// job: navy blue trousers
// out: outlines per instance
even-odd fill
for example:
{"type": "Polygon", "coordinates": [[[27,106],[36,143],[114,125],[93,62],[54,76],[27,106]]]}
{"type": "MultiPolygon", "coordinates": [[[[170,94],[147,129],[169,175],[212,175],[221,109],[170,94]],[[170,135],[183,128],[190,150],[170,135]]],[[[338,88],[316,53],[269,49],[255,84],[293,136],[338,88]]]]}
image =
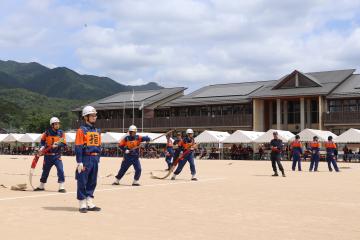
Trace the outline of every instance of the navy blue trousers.
{"type": "Polygon", "coordinates": [[[76,169],[77,189],[77,199],[79,200],[83,200],[89,197],[93,198],[94,196],[94,192],[97,184],[98,168],[99,160],[100,156],[84,156],[83,159],[83,163],[85,168],[86,169],[79,174],[77,170],[76,169]]]}
{"type": "Polygon", "coordinates": [[[196,170],[194,160],[194,156],[193,152],[192,152],[183,159],[184,160],[179,161],[178,166],[174,173],[176,175],[180,174],[183,168],[187,162],[189,162],[191,174],[194,175],[196,174],[196,170]]]}
{"type": "Polygon", "coordinates": [[[40,182],[45,183],[46,183],[51,169],[55,164],[56,170],[57,168],[58,183],[65,182],[65,179],[63,165],[62,160],[60,160],[60,155],[45,155],[44,158],[43,170],[40,182]]]}
{"type": "Polygon", "coordinates": [[[120,180],[125,174],[131,165],[132,166],[133,166],[135,171],[134,180],[138,181],[140,179],[142,170],[141,167],[140,161],[138,157],[138,156],[125,155],[120,167],[120,169],[118,173],[115,177],[120,180]]]}

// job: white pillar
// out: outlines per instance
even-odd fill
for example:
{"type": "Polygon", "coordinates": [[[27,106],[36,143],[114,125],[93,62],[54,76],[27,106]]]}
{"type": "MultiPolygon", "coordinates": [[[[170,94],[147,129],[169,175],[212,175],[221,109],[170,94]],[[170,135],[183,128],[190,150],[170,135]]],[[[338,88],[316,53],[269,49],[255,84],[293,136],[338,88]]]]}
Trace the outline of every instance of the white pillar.
{"type": "Polygon", "coordinates": [[[324,112],[323,105],[323,101],[322,96],[319,96],[318,99],[318,105],[319,121],[319,130],[323,130],[323,110],[324,112]]]}
{"type": "Polygon", "coordinates": [[[277,129],[280,130],[281,130],[281,99],[276,99],[277,103],[277,119],[276,117],[277,121],[277,129]]]}
{"type": "Polygon", "coordinates": [[[307,128],[311,128],[311,120],[312,122],[311,117],[311,99],[307,99],[307,104],[306,109],[307,115],[306,124],[307,128]]]}
{"type": "Polygon", "coordinates": [[[300,125],[301,131],[305,129],[305,102],[303,97],[301,98],[300,99],[300,125]]]}
{"type": "Polygon", "coordinates": [[[264,131],[264,100],[258,99],[254,99],[253,102],[253,130],[256,131],[264,131]]]}

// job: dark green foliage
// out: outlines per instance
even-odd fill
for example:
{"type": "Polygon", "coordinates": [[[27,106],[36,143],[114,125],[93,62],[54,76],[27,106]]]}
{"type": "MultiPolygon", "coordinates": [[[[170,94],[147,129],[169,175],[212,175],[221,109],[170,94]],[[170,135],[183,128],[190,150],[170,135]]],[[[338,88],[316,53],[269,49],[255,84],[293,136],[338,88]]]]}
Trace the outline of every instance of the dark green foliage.
{"type": "Polygon", "coordinates": [[[71,127],[71,122],[76,119],[76,114],[70,111],[84,104],[122,91],[141,90],[150,90],[163,88],[154,83],[138,86],[122,85],[107,77],[100,77],[89,75],[81,75],[65,67],[61,67],[50,69],[35,62],[29,63],[20,63],[13,61],[0,61],[0,128],[11,129],[16,129],[22,132],[43,132],[49,125],[49,119],[53,116],[59,117],[62,123],[62,129],[66,130],[71,127]]]}
{"type": "Polygon", "coordinates": [[[145,90],[160,89],[161,87],[155,83],[152,82],[145,85],[135,86],[123,85],[109,78],[90,75],[81,75],[72,70],[65,67],[59,67],[52,69],[50,69],[37,63],[19,63],[12,61],[0,61],[0,89],[7,88],[24,88],[41,94],[50,97],[70,99],[98,99],[109,96],[118,92],[135,90],[145,90]]]}

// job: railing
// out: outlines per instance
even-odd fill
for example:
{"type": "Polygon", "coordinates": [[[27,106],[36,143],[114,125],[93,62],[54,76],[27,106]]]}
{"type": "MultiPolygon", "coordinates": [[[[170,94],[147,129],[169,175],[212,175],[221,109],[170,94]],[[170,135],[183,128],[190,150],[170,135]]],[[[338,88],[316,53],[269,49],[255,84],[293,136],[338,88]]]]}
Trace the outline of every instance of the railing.
{"type": "Polygon", "coordinates": [[[344,124],[359,123],[360,121],[360,112],[358,111],[356,112],[337,112],[323,113],[323,117],[325,125],[326,124],[344,124]]]}
{"type": "MultiPolygon", "coordinates": [[[[191,127],[195,128],[218,127],[226,126],[241,127],[252,127],[252,114],[246,114],[244,115],[237,115],[206,117],[197,116],[189,117],[160,117],[149,119],[143,119],[144,128],[149,130],[154,129],[162,129],[183,128],[187,128],[191,127]]],[[[98,119],[96,125],[101,128],[108,128],[106,129],[114,128],[123,129],[123,119],[98,119]]],[[[142,118],[134,118],[134,124],[140,129],[142,125],[142,118]]],[[[132,119],[126,118],[124,121],[124,128],[126,129],[129,125],[133,124],[132,119]]],[[[73,128],[77,128],[80,124],[79,120],[78,121],[73,122],[73,128]]]]}

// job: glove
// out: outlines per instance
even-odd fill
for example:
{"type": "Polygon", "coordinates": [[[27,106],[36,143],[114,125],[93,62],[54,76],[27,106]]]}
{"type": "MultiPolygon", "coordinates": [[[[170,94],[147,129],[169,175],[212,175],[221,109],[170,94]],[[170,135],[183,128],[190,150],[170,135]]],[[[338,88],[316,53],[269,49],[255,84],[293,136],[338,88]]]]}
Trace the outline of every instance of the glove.
{"type": "Polygon", "coordinates": [[[83,163],[78,163],[77,168],[78,173],[80,174],[84,169],[83,163]]]}
{"type": "Polygon", "coordinates": [[[45,146],[42,146],[39,150],[39,152],[43,152],[45,148],[45,146]]]}
{"type": "Polygon", "coordinates": [[[125,154],[129,154],[130,152],[127,148],[125,151],[125,154]]]}

